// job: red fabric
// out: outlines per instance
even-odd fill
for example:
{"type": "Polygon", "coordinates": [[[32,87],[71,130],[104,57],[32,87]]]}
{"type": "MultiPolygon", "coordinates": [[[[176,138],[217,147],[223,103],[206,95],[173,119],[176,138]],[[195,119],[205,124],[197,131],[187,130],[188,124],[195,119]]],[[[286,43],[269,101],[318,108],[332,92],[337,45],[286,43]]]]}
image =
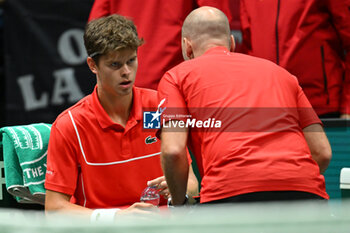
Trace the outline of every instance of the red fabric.
{"type": "Polygon", "coordinates": [[[201,56],[183,63],[167,72],[163,77],[158,88],[159,100],[166,98],[164,116],[183,110],[196,119],[205,119],[214,118],[222,121],[222,127],[218,129],[205,129],[191,128],[190,139],[191,150],[194,154],[197,161],[202,178],[201,189],[201,202],[207,202],[250,192],[291,190],[309,192],[328,198],[325,188],[324,178],[319,172],[318,166],[312,157],[302,132],[302,128],[312,124],[321,123],[301,89],[295,77],[276,65],[266,60],[237,53],[230,53],[225,47],[217,47],[211,49],[201,56]]]}
{"type": "Polygon", "coordinates": [[[135,84],[136,86],[157,89],[159,81],[163,74],[169,69],[183,61],[181,50],[181,29],[183,21],[190,12],[197,7],[206,5],[216,7],[223,11],[228,17],[232,25],[236,26],[237,17],[233,20],[230,9],[230,0],[198,0],[194,1],[190,0],[163,1],[153,0],[95,0],[88,20],[90,20],[116,13],[129,17],[133,20],[137,28],[140,37],[145,39],[145,44],[140,47],[138,51],[138,55],[139,65],[135,84]]]}
{"type": "Polygon", "coordinates": [[[350,113],[350,0],[298,0],[292,1],[270,0],[259,1],[241,0],[241,22],[243,37],[243,43],[248,50],[248,54],[268,59],[280,65],[297,77],[306,95],[318,114],[323,114],[333,112],[350,113]]]}
{"type": "Polygon", "coordinates": [[[45,185],[46,189],[73,195],[72,202],[90,208],[109,208],[130,205],[140,200],[141,193],[147,186],[147,181],[163,175],[159,161],[160,145],[159,140],[152,144],[146,144],[145,140],[148,136],[155,137],[155,131],[142,129],[142,108],[157,107],[157,96],[156,91],[137,88],[133,88],[133,107],[125,129],[120,125],[113,123],[99,102],[96,90],[91,94],[61,114],[53,124],[50,137],[47,162],[47,172],[45,185]],[[80,146],[75,129],[76,126],[81,142],[80,146]],[[74,127],[69,112],[71,113],[75,123],[74,127]]]}

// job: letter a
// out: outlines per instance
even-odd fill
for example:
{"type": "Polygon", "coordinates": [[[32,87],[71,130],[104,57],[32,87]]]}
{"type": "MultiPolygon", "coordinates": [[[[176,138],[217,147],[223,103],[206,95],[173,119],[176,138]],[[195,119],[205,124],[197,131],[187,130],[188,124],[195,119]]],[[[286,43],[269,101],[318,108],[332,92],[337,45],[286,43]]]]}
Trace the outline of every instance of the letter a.
{"type": "Polygon", "coordinates": [[[53,73],[54,76],[56,80],[55,83],[54,87],[52,100],[52,104],[59,105],[64,103],[64,99],[63,99],[62,95],[67,94],[69,95],[68,99],[70,103],[73,103],[79,100],[84,96],[79,87],[74,77],[74,70],[71,68],[66,68],[64,69],[58,70],[53,73]]]}

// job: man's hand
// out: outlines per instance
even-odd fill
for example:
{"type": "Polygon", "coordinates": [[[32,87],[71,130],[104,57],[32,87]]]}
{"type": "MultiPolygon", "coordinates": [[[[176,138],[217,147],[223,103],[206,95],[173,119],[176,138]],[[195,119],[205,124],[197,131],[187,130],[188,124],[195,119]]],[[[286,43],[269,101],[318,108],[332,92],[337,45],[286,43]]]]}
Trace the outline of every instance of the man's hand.
{"type": "Polygon", "coordinates": [[[162,176],[155,179],[148,181],[147,184],[149,187],[154,186],[159,190],[159,194],[163,196],[166,200],[167,199],[170,197],[170,194],[167,183],[166,184],[165,176],[162,176]]]}

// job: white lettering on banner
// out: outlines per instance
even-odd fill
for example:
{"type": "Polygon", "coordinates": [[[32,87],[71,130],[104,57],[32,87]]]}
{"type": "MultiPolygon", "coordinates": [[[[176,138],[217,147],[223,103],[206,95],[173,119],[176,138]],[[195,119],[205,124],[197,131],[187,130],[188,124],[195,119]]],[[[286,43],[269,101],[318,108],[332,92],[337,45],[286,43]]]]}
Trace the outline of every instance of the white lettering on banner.
{"type": "MultiPolygon", "coordinates": [[[[17,82],[20,88],[24,103],[24,107],[25,111],[29,111],[47,108],[51,102],[52,105],[61,105],[65,103],[65,98],[67,95],[67,103],[74,103],[79,100],[84,96],[76,80],[74,73],[74,69],[69,67],[70,68],[63,68],[56,70],[54,70],[52,74],[54,78],[54,86],[51,94],[48,90],[41,93],[36,93],[34,86],[35,86],[34,81],[35,78],[33,74],[24,75],[17,78],[17,82]],[[50,102],[50,96],[52,97],[50,102]]],[[[57,46],[58,53],[63,61],[64,62],[69,65],[80,65],[85,63],[87,56],[84,46],[83,37],[84,31],[82,29],[72,28],[74,29],[69,29],[63,32],[58,39],[57,46]]]]}
{"type": "Polygon", "coordinates": [[[69,29],[62,34],[58,40],[58,52],[64,62],[70,65],[79,65],[84,63],[87,57],[87,53],[86,53],[84,45],[83,38],[84,31],[81,29],[69,29]],[[73,46],[76,45],[75,47],[73,46]]]}
{"type": "Polygon", "coordinates": [[[24,109],[28,111],[37,109],[44,108],[49,105],[48,104],[48,93],[42,93],[40,99],[36,99],[36,97],[33,85],[34,76],[32,75],[26,75],[18,78],[17,81],[20,87],[22,94],[24,102],[24,109]]]}
{"type": "MultiPolygon", "coordinates": [[[[78,84],[74,75],[74,68],[62,68],[64,69],[57,70],[53,72],[54,79],[55,79],[52,99],[51,104],[55,105],[59,105],[64,103],[63,95],[68,95],[68,99],[69,103],[74,103],[79,100],[84,96],[78,84]]],[[[30,111],[48,107],[49,103],[49,93],[46,92],[42,93],[39,99],[36,96],[33,83],[34,79],[34,75],[26,75],[20,76],[17,80],[21,91],[24,102],[24,107],[26,111],[30,111]]]]}
{"type": "Polygon", "coordinates": [[[2,174],[3,172],[2,173],[4,166],[4,162],[2,161],[0,161],[0,200],[3,200],[3,184],[6,184],[5,175],[6,174],[2,174]]]}
{"type": "Polygon", "coordinates": [[[64,103],[64,99],[61,95],[67,94],[69,95],[68,100],[72,103],[77,101],[81,99],[84,95],[81,91],[75,79],[74,74],[74,69],[72,68],[67,68],[59,70],[53,72],[55,79],[53,94],[52,100],[52,104],[57,105],[63,104],[64,103]]]}

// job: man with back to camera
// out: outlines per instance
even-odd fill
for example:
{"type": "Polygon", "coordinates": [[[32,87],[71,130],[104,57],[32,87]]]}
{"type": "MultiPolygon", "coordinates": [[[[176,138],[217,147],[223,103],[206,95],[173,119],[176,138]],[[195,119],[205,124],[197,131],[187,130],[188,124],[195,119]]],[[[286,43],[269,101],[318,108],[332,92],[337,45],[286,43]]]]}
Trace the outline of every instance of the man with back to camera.
{"type": "MultiPolygon", "coordinates": [[[[46,211],[54,210],[85,214],[90,214],[92,222],[99,219],[114,220],[115,215],[130,213],[147,214],[155,210],[155,205],[139,202],[142,191],[149,182],[156,186],[164,196],[168,196],[168,192],[159,161],[160,145],[159,140],[153,140],[147,144],[147,138],[155,138],[155,131],[144,131],[142,127],[142,112],[143,108],[157,107],[157,91],[134,87],[135,78],[138,66],[137,51],[142,42],[137,33],[136,28],[132,21],[120,15],[112,15],[89,22],[85,28],[84,39],[85,46],[88,54],[87,63],[92,72],[96,74],[97,84],[93,92],[59,115],[52,126],[48,150],[46,179],[45,186],[47,190],[45,207],[46,211]]],[[[197,185],[193,172],[189,176],[189,192],[196,193],[197,185]]]]}
{"type": "Polygon", "coordinates": [[[197,161],[202,178],[200,196],[200,203],[216,203],[291,200],[324,200],[329,198],[325,189],[325,181],[322,173],[326,170],[331,158],[331,149],[319,119],[304,94],[295,77],[282,68],[266,60],[232,52],[234,48],[234,40],[230,34],[227,17],[220,10],[210,7],[202,7],[191,12],[184,21],[182,32],[182,50],[185,61],[167,72],[162,78],[158,90],[159,100],[164,102],[163,123],[161,134],[161,158],[162,166],[174,205],[182,205],[185,201],[185,197],[188,167],[185,149],[188,141],[197,161]],[[206,128],[202,127],[208,119],[215,122],[206,128]],[[190,118],[182,117],[176,118],[177,111],[181,117],[189,114],[190,118]],[[185,127],[188,121],[192,127],[185,127]],[[194,123],[193,119],[203,123],[194,123]]]}

